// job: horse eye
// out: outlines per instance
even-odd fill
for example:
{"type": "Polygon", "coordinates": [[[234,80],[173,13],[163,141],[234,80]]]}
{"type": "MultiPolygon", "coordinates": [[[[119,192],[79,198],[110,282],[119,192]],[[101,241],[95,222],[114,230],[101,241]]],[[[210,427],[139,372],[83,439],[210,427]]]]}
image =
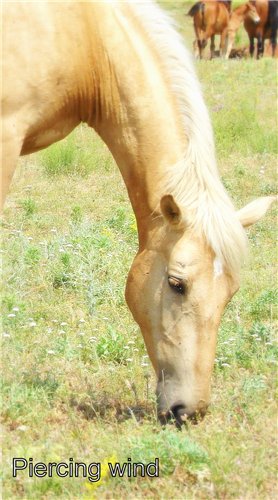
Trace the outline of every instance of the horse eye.
{"type": "Polygon", "coordinates": [[[185,292],[185,286],[184,282],[180,279],[172,276],[169,276],[168,279],[168,283],[171,288],[177,293],[183,295],[185,292]]]}

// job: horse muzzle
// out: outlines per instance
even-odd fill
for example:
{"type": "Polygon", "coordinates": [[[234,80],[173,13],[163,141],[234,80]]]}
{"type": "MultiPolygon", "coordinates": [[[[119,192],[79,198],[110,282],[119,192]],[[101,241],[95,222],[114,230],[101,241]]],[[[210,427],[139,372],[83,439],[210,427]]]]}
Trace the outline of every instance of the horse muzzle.
{"type": "Polygon", "coordinates": [[[179,403],[174,405],[167,411],[158,411],[158,419],[161,424],[164,425],[168,423],[173,423],[177,428],[181,428],[185,424],[189,422],[196,424],[203,419],[206,413],[208,405],[200,406],[200,408],[193,410],[183,404],[179,403]]]}

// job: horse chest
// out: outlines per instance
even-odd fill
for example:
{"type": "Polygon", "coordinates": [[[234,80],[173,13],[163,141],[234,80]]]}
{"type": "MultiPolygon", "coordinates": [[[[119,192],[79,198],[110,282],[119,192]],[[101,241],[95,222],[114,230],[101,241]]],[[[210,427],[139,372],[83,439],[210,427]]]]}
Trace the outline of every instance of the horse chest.
{"type": "Polygon", "coordinates": [[[58,141],[66,137],[79,123],[74,119],[64,118],[60,117],[46,122],[41,121],[32,128],[27,135],[25,139],[22,147],[21,154],[29,154],[31,153],[47,147],[53,143],[58,141]]]}

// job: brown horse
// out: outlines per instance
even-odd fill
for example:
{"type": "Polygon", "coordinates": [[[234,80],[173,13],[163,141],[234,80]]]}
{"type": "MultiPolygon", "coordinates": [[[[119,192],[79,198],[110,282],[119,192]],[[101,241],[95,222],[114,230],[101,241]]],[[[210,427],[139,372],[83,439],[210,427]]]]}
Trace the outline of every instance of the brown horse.
{"type": "Polygon", "coordinates": [[[228,59],[232,50],[235,38],[236,33],[240,26],[243,21],[247,20],[251,22],[256,26],[260,22],[260,18],[255,7],[251,2],[247,2],[247,3],[240,6],[233,10],[232,14],[231,14],[228,26],[228,31],[227,48],[225,58],[228,59]]]}
{"type": "Polygon", "coordinates": [[[272,50],[272,56],[274,57],[276,49],[277,43],[278,15],[278,4],[277,0],[252,0],[251,3],[255,6],[261,21],[257,24],[254,24],[250,19],[246,18],[244,21],[244,26],[248,34],[250,43],[249,50],[251,57],[253,57],[255,48],[254,39],[257,38],[257,60],[264,54],[264,43],[265,39],[270,39],[272,50]]]}
{"type": "Polygon", "coordinates": [[[213,58],[215,49],[215,35],[220,35],[220,55],[224,56],[226,45],[226,41],[229,18],[230,2],[205,0],[196,3],[189,11],[187,15],[193,17],[194,28],[196,36],[196,40],[194,43],[194,52],[196,57],[203,58],[203,52],[207,44],[207,41],[210,37],[211,41],[210,47],[211,59],[213,58]]]}
{"type": "Polygon", "coordinates": [[[114,2],[8,2],[4,3],[3,42],[3,80],[2,119],[3,155],[2,188],[5,195],[19,156],[37,151],[66,136],[83,121],[94,128],[109,148],[121,171],[137,219],[139,248],[129,273],[126,290],[126,301],[143,334],[147,349],[157,376],[158,413],[163,421],[173,415],[179,426],[187,418],[206,411],[210,397],[210,383],[214,362],[217,331],[224,308],[239,287],[239,270],[246,244],[245,228],[260,219],[273,201],[273,197],[261,198],[236,211],[221,182],[216,163],[213,135],[209,117],[191,59],[166,15],[154,3],[114,2]]]}

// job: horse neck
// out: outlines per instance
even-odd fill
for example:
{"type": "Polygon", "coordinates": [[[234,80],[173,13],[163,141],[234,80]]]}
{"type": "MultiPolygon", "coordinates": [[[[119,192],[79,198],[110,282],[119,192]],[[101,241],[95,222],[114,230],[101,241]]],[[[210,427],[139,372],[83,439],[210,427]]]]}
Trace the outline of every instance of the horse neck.
{"type": "Polygon", "coordinates": [[[245,16],[247,12],[247,5],[243,5],[241,6],[240,6],[232,12],[230,20],[230,25],[232,25],[234,29],[238,29],[238,28],[243,21],[245,16]]]}
{"type": "Polygon", "coordinates": [[[108,22],[104,24],[102,38],[105,42],[103,54],[99,54],[100,60],[105,61],[99,69],[98,78],[100,85],[95,94],[99,95],[98,113],[91,124],[108,146],[118,165],[126,185],[137,220],[140,242],[144,241],[149,228],[150,215],[157,210],[162,193],[159,187],[165,175],[165,169],[180,160],[186,147],[186,140],[179,111],[159,62],[158,54],[154,53],[135,22],[121,15],[121,11],[117,11],[117,22],[111,38],[111,28],[109,17],[111,11],[107,11],[104,17],[108,22]]]}

